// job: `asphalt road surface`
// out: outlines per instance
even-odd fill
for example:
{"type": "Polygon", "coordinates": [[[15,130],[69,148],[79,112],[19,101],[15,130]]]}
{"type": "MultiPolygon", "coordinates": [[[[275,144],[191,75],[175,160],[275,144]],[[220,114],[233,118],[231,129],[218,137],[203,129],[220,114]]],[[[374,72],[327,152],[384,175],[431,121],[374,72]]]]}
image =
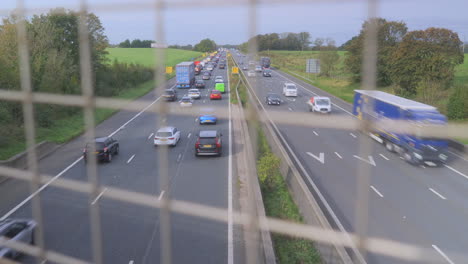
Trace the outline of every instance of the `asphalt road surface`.
{"type": "MultiPolygon", "coordinates": [[[[158,149],[153,144],[153,139],[156,128],[157,115],[146,112],[121,111],[96,127],[96,136],[107,136],[111,134],[120,142],[120,153],[113,157],[112,163],[100,163],[97,170],[100,184],[153,195],[158,199],[168,194],[174,199],[193,202],[225,209],[231,209],[228,188],[232,188],[231,182],[232,172],[229,140],[231,127],[229,119],[220,119],[216,125],[200,126],[195,117],[169,114],[167,118],[167,124],[178,128],[181,132],[181,139],[177,146],[169,149],[169,163],[170,189],[160,191],[158,172],[158,149]],[[197,133],[202,129],[216,129],[223,133],[223,153],[221,157],[194,157],[194,149],[197,133]]],[[[160,263],[160,226],[158,210],[133,204],[112,200],[99,196],[92,200],[86,195],[49,186],[40,193],[41,205],[43,213],[46,248],[57,252],[92,262],[89,207],[89,203],[99,203],[100,207],[103,244],[104,263],[160,263]]],[[[234,259],[235,263],[242,263],[243,253],[241,248],[234,246],[234,250],[228,254],[228,247],[233,245],[233,236],[228,237],[228,229],[233,227],[225,223],[215,222],[185,215],[173,214],[171,219],[172,237],[172,263],[227,263],[234,259]]],[[[87,181],[86,165],[80,158],[85,143],[82,136],[64,145],[51,155],[40,161],[40,172],[68,179],[87,181]]],[[[1,185],[0,217],[27,218],[32,217],[28,183],[12,179],[1,185]]],[[[204,106],[229,107],[229,93],[224,94],[222,101],[209,101],[209,90],[214,89],[214,76],[221,75],[227,84],[226,70],[215,69],[211,80],[206,82],[206,88],[202,90],[202,98],[195,101],[193,105],[204,106]]],[[[152,92],[137,100],[151,102],[162,103],[158,96],[152,92]]],[[[18,260],[25,263],[35,263],[34,258],[24,257],[18,260]]],[[[183,89],[178,89],[179,100],[187,91],[183,89]]],[[[174,78],[167,83],[167,87],[172,87],[176,84],[174,78]]]]}
{"type": "MultiPolygon", "coordinates": [[[[369,137],[356,131],[351,131],[275,123],[282,135],[308,173],[304,175],[306,182],[314,181],[347,231],[356,231],[358,167],[362,162],[370,169],[371,175],[368,230],[370,236],[389,239],[417,245],[432,249],[434,263],[468,263],[468,256],[461,258],[456,254],[466,254],[468,245],[468,160],[452,151],[449,163],[441,167],[413,166],[404,162],[399,155],[387,152],[383,145],[372,140],[372,151],[364,156],[360,156],[359,143],[361,137],[369,137]]],[[[293,116],[298,112],[309,112],[306,102],[314,95],[329,96],[333,102],[331,115],[352,115],[351,105],[317,88],[281,71],[273,70],[272,77],[264,77],[258,72],[256,77],[247,77],[249,83],[253,85],[256,94],[267,112],[273,110],[290,112],[293,116]],[[282,87],[285,82],[292,82],[298,86],[299,97],[285,97],[282,93],[282,87]],[[280,106],[266,105],[265,98],[268,93],[275,93],[281,96],[284,101],[280,106]]],[[[396,259],[373,254],[369,254],[368,263],[407,263],[400,259],[396,259]]],[[[248,64],[250,58],[233,54],[238,63],[248,64]]]]}

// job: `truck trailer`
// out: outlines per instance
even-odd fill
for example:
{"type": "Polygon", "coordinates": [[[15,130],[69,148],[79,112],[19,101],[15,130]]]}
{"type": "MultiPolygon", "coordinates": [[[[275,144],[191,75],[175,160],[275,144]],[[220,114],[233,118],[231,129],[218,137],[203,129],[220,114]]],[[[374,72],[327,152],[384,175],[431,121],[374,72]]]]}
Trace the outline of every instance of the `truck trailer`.
{"type": "MultiPolygon", "coordinates": [[[[423,128],[427,125],[446,125],[448,119],[438,111],[435,107],[380,91],[355,90],[353,109],[353,114],[362,120],[368,120],[376,122],[383,120],[390,120],[411,122],[423,128]]],[[[371,133],[371,137],[383,144],[388,151],[398,153],[409,163],[415,165],[421,164],[438,165],[446,162],[448,157],[447,152],[448,148],[448,144],[447,140],[439,138],[431,138],[419,137],[414,135],[394,133],[378,127],[378,130],[371,133]]]]}
{"type": "Polygon", "coordinates": [[[265,69],[270,68],[270,64],[271,62],[269,57],[262,57],[260,62],[263,69],[265,69]]]}
{"type": "Polygon", "coordinates": [[[190,87],[194,84],[195,78],[195,64],[192,62],[182,62],[176,65],[176,87],[179,88],[192,88],[190,87]]]}

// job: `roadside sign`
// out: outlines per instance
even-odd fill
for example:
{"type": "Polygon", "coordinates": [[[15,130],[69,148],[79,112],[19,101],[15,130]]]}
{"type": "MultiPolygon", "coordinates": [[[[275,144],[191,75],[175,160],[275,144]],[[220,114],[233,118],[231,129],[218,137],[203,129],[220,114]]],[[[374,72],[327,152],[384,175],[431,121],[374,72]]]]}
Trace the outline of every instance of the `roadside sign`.
{"type": "Polygon", "coordinates": [[[306,64],[306,73],[316,73],[316,74],[320,73],[320,60],[318,59],[307,59],[306,64]]]}
{"type": "Polygon", "coordinates": [[[232,67],[232,73],[235,74],[239,74],[239,68],[237,67],[232,67]]]}
{"type": "Polygon", "coordinates": [[[173,67],[166,67],[166,72],[167,74],[171,74],[173,71],[173,67]]]}

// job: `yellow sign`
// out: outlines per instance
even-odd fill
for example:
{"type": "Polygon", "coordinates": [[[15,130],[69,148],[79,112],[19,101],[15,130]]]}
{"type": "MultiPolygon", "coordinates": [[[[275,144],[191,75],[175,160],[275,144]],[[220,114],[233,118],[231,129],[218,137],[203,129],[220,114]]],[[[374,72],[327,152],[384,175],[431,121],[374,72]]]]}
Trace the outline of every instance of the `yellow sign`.
{"type": "Polygon", "coordinates": [[[167,74],[171,74],[173,71],[173,67],[166,67],[166,72],[167,74]]]}
{"type": "Polygon", "coordinates": [[[237,67],[232,67],[232,73],[235,74],[239,74],[239,68],[237,67]]]}

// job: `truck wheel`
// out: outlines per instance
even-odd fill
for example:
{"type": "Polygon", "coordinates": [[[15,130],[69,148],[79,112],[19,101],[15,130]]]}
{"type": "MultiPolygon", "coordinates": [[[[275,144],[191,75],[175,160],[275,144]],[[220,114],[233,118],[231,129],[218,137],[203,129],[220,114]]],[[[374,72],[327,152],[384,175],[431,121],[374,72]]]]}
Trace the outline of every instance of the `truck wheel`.
{"type": "Polygon", "coordinates": [[[403,157],[405,161],[412,165],[418,165],[419,162],[415,161],[412,156],[410,152],[406,150],[403,153],[403,157]]]}
{"type": "Polygon", "coordinates": [[[389,152],[395,152],[394,145],[390,142],[388,141],[384,141],[385,147],[389,152]]]}

